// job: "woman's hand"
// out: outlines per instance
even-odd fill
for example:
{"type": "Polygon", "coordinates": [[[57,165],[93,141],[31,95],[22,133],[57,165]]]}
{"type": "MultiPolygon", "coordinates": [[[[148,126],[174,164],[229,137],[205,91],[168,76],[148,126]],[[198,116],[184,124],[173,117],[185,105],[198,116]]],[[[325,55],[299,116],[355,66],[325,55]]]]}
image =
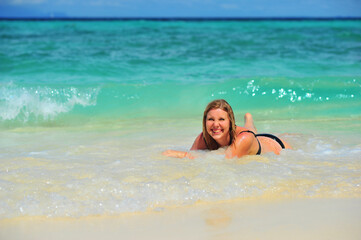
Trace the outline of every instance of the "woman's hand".
{"type": "Polygon", "coordinates": [[[162,154],[169,157],[181,158],[185,158],[186,157],[190,159],[194,159],[196,157],[192,156],[189,152],[178,151],[174,150],[167,150],[162,153],[162,154]]]}

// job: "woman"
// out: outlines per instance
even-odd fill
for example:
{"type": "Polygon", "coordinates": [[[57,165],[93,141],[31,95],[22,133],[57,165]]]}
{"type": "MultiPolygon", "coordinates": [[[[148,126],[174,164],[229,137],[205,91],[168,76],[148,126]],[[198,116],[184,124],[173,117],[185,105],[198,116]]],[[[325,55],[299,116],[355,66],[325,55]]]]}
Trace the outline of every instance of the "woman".
{"type": "MultiPolygon", "coordinates": [[[[292,148],[286,142],[271,134],[258,134],[253,122],[251,114],[247,113],[245,115],[245,123],[244,127],[235,126],[235,120],[233,111],[230,105],[222,99],[212,101],[208,104],[204,112],[203,119],[203,131],[195,140],[190,150],[205,150],[203,149],[215,150],[222,147],[227,147],[225,154],[226,158],[241,157],[245,155],[257,155],[268,152],[273,152],[278,155],[283,148],[292,148]]],[[[194,158],[189,152],[185,152],[172,150],[168,150],[162,153],[167,156],[182,158],[186,157],[190,158],[194,158]]]]}

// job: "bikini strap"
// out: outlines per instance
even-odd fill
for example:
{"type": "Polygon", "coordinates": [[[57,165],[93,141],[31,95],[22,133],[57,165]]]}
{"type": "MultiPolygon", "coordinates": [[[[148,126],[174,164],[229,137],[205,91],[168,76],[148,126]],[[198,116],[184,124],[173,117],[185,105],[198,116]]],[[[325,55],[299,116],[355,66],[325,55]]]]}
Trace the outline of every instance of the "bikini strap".
{"type": "Polygon", "coordinates": [[[261,145],[258,139],[256,134],[252,131],[248,130],[244,130],[246,131],[242,131],[237,134],[239,135],[244,132],[248,132],[252,133],[255,137],[258,143],[259,147],[258,152],[257,151],[256,155],[260,155],[261,153],[261,145]]]}
{"type": "Polygon", "coordinates": [[[267,137],[272,139],[278,143],[279,143],[283,150],[284,148],[285,150],[285,146],[283,142],[278,137],[271,134],[255,134],[255,136],[260,136],[267,137]]]}

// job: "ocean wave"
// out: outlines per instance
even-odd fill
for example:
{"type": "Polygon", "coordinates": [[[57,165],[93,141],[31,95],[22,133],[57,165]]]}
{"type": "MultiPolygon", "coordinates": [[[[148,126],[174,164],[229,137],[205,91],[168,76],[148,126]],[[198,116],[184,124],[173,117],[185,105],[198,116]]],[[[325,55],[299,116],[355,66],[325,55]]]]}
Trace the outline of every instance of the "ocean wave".
{"type": "Polygon", "coordinates": [[[83,85],[55,84],[46,84],[29,85],[22,83],[9,83],[0,85],[0,124],[5,122],[14,125],[21,125],[29,123],[37,125],[45,122],[73,124],[84,123],[84,119],[101,122],[105,119],[122,120],[132,118],[170,118],[179,117],[183,118],[199,116],[209,101],[222,98],[228,101],[236,113],[243,114],[250,111],[259,119],[272,119],[309,118],[309,109],[319,109],[311,114],[315,117],[344,116],[345,112],[352,112],[353,116],[360,115],[358,85],[357,79],[346,79],[341,83],[327,84],[327,89],[318,82],[322,81],[307,78],[291,80],[287,83],[282,79],[267,78],[257,79],[246,79],[236,78],[216,83],[200,84],[188,83],[179,84],[175,83],[152,84],[116,83],[91,83],[84,81],[83,85]]]}
{"type": "Polygon", "coordinates": [[[9,84],[0,85],[0,121],[15,120],[26,122],[30,120],[51,120],[60,114],[70,112],[74,107],[78,105],[83,107],[96,105],[98,95],[100,88],[88,88],[66,87],[49,87],[43,86],[31,87],[22,87],[12,83],[7,83],[9,84]]]}

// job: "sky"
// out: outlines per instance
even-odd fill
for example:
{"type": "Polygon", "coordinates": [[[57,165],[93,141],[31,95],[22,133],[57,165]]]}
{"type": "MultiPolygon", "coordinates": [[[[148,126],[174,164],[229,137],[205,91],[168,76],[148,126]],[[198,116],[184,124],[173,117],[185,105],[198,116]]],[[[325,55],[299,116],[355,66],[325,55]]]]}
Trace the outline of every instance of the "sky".
{"type": "Polygon", "coordinates": [[[361,17],[361,0],[0,0],[0,17],[361,17]]]}

